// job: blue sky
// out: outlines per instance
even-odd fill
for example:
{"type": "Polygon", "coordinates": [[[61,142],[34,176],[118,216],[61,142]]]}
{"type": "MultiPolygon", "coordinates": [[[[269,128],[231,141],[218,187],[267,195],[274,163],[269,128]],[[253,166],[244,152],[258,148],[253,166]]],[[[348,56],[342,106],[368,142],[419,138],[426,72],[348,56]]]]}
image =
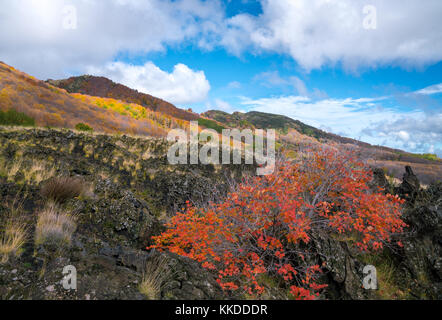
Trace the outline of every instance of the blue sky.
{"type": "Polygon", "coordinates": [[[442,3],[437,0],[427,0],[424,5],[419,0],[261,0],[204,1],[200,0],[111,0],[107,1],[91,0],[21,0],[11,1],[0,10],[0,59],[39,78],[62,78],[86,73],[100,75],[198,112],[214,109],[230,112],[255,110],[286,115],[327,131],[369,142],[419,153],[436,153],[442,157],[442,25],[439,21],[442,14],[442,3]]]}

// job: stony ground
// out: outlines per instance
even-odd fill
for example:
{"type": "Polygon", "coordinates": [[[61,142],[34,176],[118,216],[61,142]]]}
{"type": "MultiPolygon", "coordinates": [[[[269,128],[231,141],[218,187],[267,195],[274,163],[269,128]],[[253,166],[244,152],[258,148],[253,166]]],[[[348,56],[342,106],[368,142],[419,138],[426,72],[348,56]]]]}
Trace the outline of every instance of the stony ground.
{"type": "MultiPolygon", "coordinates": [[[[147,295],[140,293],[140,285],[146,272],[161,260],[168,275],[162,281],[157,299],[211,299],[242,298],[228,296],[221,292],[213,276],[202,269],[196,263],[171,254],[147,251],[151,236],[159,234],[164,228],[164,222],[189,200],[200,205],[226,192],[229,181],[239,180],[242,175],[253,172],[253,166],[231,166],[222,168],[211,166],[170,166],[166,160],[167,141],[121,136],[86,134],[66,130],[34,129],[0,129],[0,230],[5,229],[7,217],[13,212],[20,212],[28,228],[26,242],[20,252],[0,264],[0,299],[146,299],[147,295]],[[35,240],[35,230],[39,214],[49,202],[42,189],[53,177],[69,176],[81,180],[84,190],[81,195],[59,204],[61,209],[75,216],[75,229],[70,240],[62,245],[42,244],[35,240]],[[63,268],[68,265],[76,266],[79,283],[76,291],[65,290],[61,284],[63,268]]],[[[393,190],[381,172],[377,172],[375,184],[384,186],[408,199],[405,217],[410,228],[403,238],[404,248],[392,247],[377,255],[362,255],[352,249],[351,241],[319,234],[314,236],[311,259],[320,264],[324,263],[324,275],[322,281],[330,285],[321,298],[328,299],[373,299],[378,298],[441,299],[442,183],[435,184],[423,191],[411,170],[407,170],[402,186],[393,190]],[[373,264],[378,267],[379,291],[372,292],[362,289],[363,266],[373,264]]],[[[277,288],[269,288],[266,298],[282,298],[277,288]]]]}

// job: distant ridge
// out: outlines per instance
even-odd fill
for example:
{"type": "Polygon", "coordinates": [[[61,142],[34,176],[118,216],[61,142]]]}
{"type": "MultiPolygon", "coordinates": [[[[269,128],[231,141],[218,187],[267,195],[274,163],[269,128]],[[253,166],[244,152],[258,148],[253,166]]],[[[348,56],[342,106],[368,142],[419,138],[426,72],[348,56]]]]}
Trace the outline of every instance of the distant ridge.
{"type": "Polygon", "coordinates": [[[235,112],[231,114],[222,111],[214,110],[209,110],[201,115],[214,120],[230,127],[269,129],[275,129],[283,132],[289,129],[294,129],[304,135],[317,139],[318,141],[325,140],[341,143],[348,143],[367,147],[372,146],[367,143],[329,133],[306,124],[298,120],[295,120],[286,116],[274,114],[252,111],[247,113],[235,112]]]}
{"type": "Polygon", "coordinates": [[[0,111],[5,112],[12,110],[24,114],[32,119],[36,126],[74,129],[79,125],[87,125],[97,132],[118,133],[157,137],[164,137],[171,128],[187,127],[187,121],[179,119],[162,112],[155,112],[143,106],[133,103],[128,103],[116,99],[91,96],[78,93],[69,93],[65,90],[54,86],[50,83],[39,80],[6,64],[0,62],[0,111]]]}
{"type": "Polygon", "coordinates": [[[48,79],[46,82],[54,86],[64,89],[70,93],[77,93],[105,98],[111,98],[143,106],[153,111],[169,115],[176,118],[189,121],[198,119],[200,115],[178,108],[170,103],[163,100],[130,88],[121,84],[116,83],[109,79],[104,77],[99,77],[87,75],[76,77],[72,77],[67,79],[57,80],[48,79]]]}

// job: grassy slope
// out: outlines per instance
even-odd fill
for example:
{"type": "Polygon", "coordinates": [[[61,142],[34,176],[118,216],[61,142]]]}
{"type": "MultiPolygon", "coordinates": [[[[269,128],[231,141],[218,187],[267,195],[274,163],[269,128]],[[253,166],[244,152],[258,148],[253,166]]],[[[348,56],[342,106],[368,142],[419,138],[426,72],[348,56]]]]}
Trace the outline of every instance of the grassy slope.
{"type": "Polygon", "coordinates": [[[140,105],[149,109],[150,110],[159,112],[183,120],[196,120],[200,117],[196,114],[180,109],[169,103],[163,100],[127,87],[123,85],[114,82],[104,77],[86,76],[80,76],[62,80],[49,80],[46,82],[58,87],[64,89],[70,93],[77,93],[105,98],[112,98],[140,105]]]}
{"type": "Polygon", "coordinates": [[[131,103],[127,103],[114,99],[102,99],[78,94],[74,95],[19,71],[5,64],[0,63],[0,111],[6,111],[12,109],[24,113],[35,120],[37,126],[43,126],[73,128],[79,123],[85,123],[97,131],[111,133],[125,133],[138,135],[165,136],[168,128],[186,126],[186,122],[168,115],[146,109],[141,106],[131,103]]]}

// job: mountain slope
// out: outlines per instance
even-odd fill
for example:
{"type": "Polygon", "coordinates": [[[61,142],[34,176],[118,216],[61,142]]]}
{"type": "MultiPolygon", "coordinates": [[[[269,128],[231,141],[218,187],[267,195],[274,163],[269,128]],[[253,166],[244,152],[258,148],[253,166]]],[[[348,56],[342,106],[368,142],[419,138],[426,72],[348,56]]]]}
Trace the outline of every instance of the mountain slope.
{"type": "Polygon", "coordinates": [[[284,144],[287,149],[292,150],[296,150],[300,145],[324,144],[339,147],[346,145],[357,149],[363,159],[366,159],[372,166],[381,168],[391,176],[397,178],[401,178],[403,173],[403,168],[408,165],[413,167],[418,177],[426,184],[433,181],[442,180],[442,161],[436,157],[427,157],[410,153],[404,151],[381,146],[374,146],[367,143],[326,132],[285,116],[259,112],[252,112],[244,113],[236,112],[232,114],[216,110],[211,110],[202,114],[201,116],[211,119],[219,123],[219,125],[233,128],[270,129],[274,129],[278,131],[278,138],[279,142],[284,144]]]}
{"type": "Polygon", "coordinates": [[[324,139],[342,143],[358,143],[358,145],[365,144],[362,142],[329,133],[305,124],[298,120],[295,120],[286,116],[266,113],[253,111],[246,113],[236,112],[232,114],[229,114],[225,112],[216,110],[211,110],[202,114],[202,115],[232,127],[267,129],[274,129],[286,134],[289,129],[294,129],[300,133],[307,136],[312,137],[318,140],[324,139]]]}
{"type": "Polygon", "coordinates": [[[68,79],[60,80],[48,80],[47,83],[63,89],[70,93],[77,93],[106,98],[112,98],[140,105],[150,109],[151,110],[172,116],[176,118],[189,121],[199,119],[198,115],[178,108],[171,104],[165,101],[147,94],[142,93],[121,84],[116,83],[106,78],[87,75],[83,76],[77,77],[72,77],[68,79]]]}
{"type": "Polygon", "coordinates": [[[169,128],[186,126],[184,121],[159,112],[155,112],[138,105],[117,100],[100,98],[77,94],[70,94],[64,90],[53,86],[28,75],[0,62],[0,111],[6,111],[11,109],[21,112],[34,119],[37,126],[46,126],[68,128],[73,128],[80,123],[85,123],[97,131],[112,133],[124,133],[154,136],[165,136],[169,128]]]}
{"type": "Polygon", "coordinates": [[[428,159],[422,156],[380,146],[372,146],[366,143],[328,133],[284,116],[255,112],[230,114],[219,111],[209,111],[201,115],[179,109],[164,101],[158,105],[154,103],[160,99],[146,100],[145,105],[128,102],[123,99],[126,94],[134,101],[138,99],[151,97],[114,83],[107,79],[92,77],[87,77],[90,81],[81,81],[82,77],[74,79],[69,90],[114,96],[112,99],[78,93],[70,93],[47,82],[41,81],[0,62],[0,111],[16,110],[32,118],[25,121],[41,127],[45,126],[67,128],[74,128],[80,123],[86,124],[96,131],[108,133],[120,133],[158,137],[164,137],[171,128],[186,128],[190,124],[182,118],[197,118],[200,126],[214,129],[220,131],[224,128],[273,128],[278,130],[278,144],[286,147],[290,152],[296,152],[299,146],[318,143],[336,146],[348,145],[358,149],[362,157],[375,166],[382,168],[392,176],[401,178],[405,164],[412,166],[423,183],[427,184],[435,180],[442,180],[442,161],[438,159],[428,159]],[[152,109],[146,107],[149,101],[153,101],[152,109]],[[86,90],[76,87],[86,85],[86,90]],[[178,114],[178,118],[169,114],[178,114]],[[94,84],[101,89],[96,90],[94,84]],[[167,111],[151,111],[153,109],[167,111]]]}

